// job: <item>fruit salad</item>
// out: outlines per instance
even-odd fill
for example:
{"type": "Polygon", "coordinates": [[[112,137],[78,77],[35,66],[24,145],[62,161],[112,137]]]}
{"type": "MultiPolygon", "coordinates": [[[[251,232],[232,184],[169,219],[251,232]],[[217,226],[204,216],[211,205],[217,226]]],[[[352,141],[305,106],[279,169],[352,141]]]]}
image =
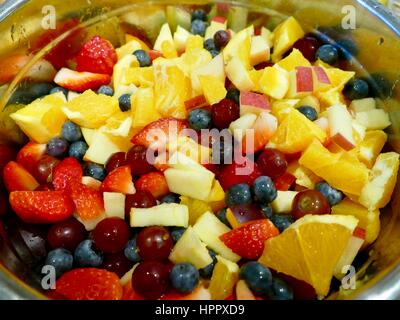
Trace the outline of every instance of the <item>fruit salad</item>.
{"type": "MultiPolygon", "coordinates": [[[[4,190],[0,194],[0,215],[12,215],[27,225],[39,225],[45,228],[47,253],[38,264],[54,269],[55,285],[44,293],[54,299],[136,300],[147,299],[182,300],[280,300],[325,298],[334,288],[334,279],[341,280],[356,257],[377,239],[380,229],[380,210],[388,204],[394,189],[399,165],[399,154],[391,150],[384,130],[392,124],[389,117],[372,96],[369,81],[346,69],[344,48],[305,31],[293,16],[270,29],[263,26],[245,25],[238,28],[223,15],[212,15],[202,9],[180,9],[179,18],[162,24],[153,41],[128,32],[124,44],[117,48],[102,35],[92,35],[71,52],[60,50],[47,54],[41,62],[51,73],[46,86],[42,84],[40,97],[8,106],[10,122],[30,140],[16,152],[6,145],[0,148],[4,190]]],[[[3,83],[13,78],[3,73],[3,83]]]]}

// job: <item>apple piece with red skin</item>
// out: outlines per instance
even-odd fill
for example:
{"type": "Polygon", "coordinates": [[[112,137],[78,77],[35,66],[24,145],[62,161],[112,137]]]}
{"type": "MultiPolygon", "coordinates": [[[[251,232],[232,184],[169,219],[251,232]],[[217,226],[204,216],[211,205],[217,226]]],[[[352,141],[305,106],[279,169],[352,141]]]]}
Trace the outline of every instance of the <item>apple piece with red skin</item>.
{"type": "Polygon", "coordinates": [[[334,105],[327,109],[327,113],[328,117],[330,136],[331,140],[341,147],[346,151],[350,150],[354,148],[356,144],[354,139],[353,134],[352,118],[346,106],[342,105],[334,105]]]}
{"type": "Polygon", "coordinates": [[[332,85],[328,75],[323,67],[318,66],[314,66],[313,68],[312,66],[313,75],[313,79],[315,88],[313,88],[317,91],[322,90],[332,85]]]}
{"type": "Polygon", "coordinates": [[[269,98],[265,95],[251,92],[241,92],[240,95],[240,115],[243,116],[244,114],[251,113],[258,115],[262,112],[267,112],[271,111],[271,106],[269,98]]]}
{"type": "Polygon", "coordinates": [[[290,98],[296,98],[303,97],[310,94],[314,91],[314,83],[313,76],[312,67],[301,67],[299,66],[289,73],[289,83],[290,81],[289,90],[286,97],[290,98]]]}
{"type": "Polygon", "coordinates": [[[199,108],[203,107],[207,105],[207,103],[206,99],[204,95],[200,95],[185,101],[185,106],[187,110],[190,110],[195,108],[199,108]]]}
{"type": "Polygon", "coordinates": [[[258,206],[254,204],[245,204],[243,205],[235,205],[228,208],[226,213],[226,217],[233,229],[237,228],[241,225],[250,221],[264,219],[265,217],[258,206]]]}

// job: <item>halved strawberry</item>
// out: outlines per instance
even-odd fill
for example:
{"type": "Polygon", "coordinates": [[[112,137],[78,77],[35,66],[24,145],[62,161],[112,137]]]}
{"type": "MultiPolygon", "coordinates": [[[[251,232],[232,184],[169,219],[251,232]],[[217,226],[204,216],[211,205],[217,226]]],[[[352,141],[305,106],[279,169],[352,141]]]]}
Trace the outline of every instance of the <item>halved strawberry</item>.
{"type": "Polygon", "coordinates": [[[98,88],[102,85],[106,85],[110,83],[111,79],[110,75],[95,73],[74,71],[67,68],[63,68],[59,70],[54,79],[54,82],[60,86],[67,89],[79,92],[85,91],[89,89],[93,89],[94,90],[98,88]]]}
{"type": "Polygon", "coordinates": [[[83,171],[81,166],[79,162],[73,157],[63,159],[59,164],[54,167],[52,177],[52,182],[55,190],[65,190],[69,191],[72,186],[82,181],[83,171]]]}
{"type": "Polygon", "coordinates": [[[117,192],[125,194],[134,194],[136,190],[132,179],[131,169],[130,166],[122,166],[117,168],[110,172],[103,182],[100,188],[100,192],[117,192]]]}
{"type": "Polygon", "coordinates": [[[114,66],[118,60],[116,52],[112,44],[107,40],[98,36],[95,36],[84,44],[76,57],[76,61],[77,65],[76,70],[81,72],[82,71],[112,75],[114,66]]]}
{"type": "Polygon", "coordinates": [[[17,158],[17,162],[30,172],[33,176],[37,173],[37,169],[38,163],[39,161],[46,152],[46,144],[39,144],[34,142],[30,142],[24,146],[18,153],[17,158]]]}
{"type": "Polygon", "coordinates": [[[59,222],[68,218],[74,213],[74,205],[70,197],[65,193],[61,191],[15,191],[10,193],[10,205],[15,212],[24,222],[31,223],[37,223],[39,224],[59,222]]]}
{"type": "Polygon", "coordinates": [[[234,252],[244,258],[254,260],[259,258],[263,252],[264,248],[264,242],[270,238],[278,235],[279,231],[269,219],[262,219],[261,220],[257,220],[246,223],[237,228],[230,231],[220,236],[220,238],[224,243],[228,247],[234,252]]]}
{"type": "Polygon", "coordinates": [[[146,191],[151,193],[154,197],[154,198],[158,198],[166,195],[170,192],[169,191],[168,185],[163,173],[159,172],[151,172],[149,173],[144,175],[137,180],[135,185],[136,185],[137,190],[146,191]]]}
{"type": "Polygon", "coordinates": [[[23,167],[19,164],[11,160],[3,169],[3,176],[4,182],[6,187],[9,192],[16,191],[32,191],[36,189],[39,185],[36,179],[23,167]]]}
{"type": "Polygon", "coordinates": [[[122,298],[123,290],[118,277],[115,273],[103,269],[91,268],[78,268],[65,273],[57,280],[55,292],[69,300],[119,300],[122,298]]]}
{"type": "Polygon", "coordinates": [[[276,189],[282,191],[286,191],[290,189],[290,188],[296,180],[296,177],[290,173],[289,172],[285,172],[283,175],[274,180],[275,185],[276,189]]]}
{"type": "Polygon", "coordinates": [[[225,190],[229,189],[233,185],[241,183],[246,183],[252,185],[255,179],[262,175],[262,174],[258,167],[256,163],[247,158],[243,158],[243,161],[240,163],[234,163],[227,165],[223,166],[218,177],[222,187],[225,190]]]}
{"type": "Polygon", "coordinates": [[[71,186],[71,196],[76,208],[76,213],[79,218],[84,222],[98,219],[104,216],[104,207],[103,198],[101,192],[86,186],[81,183],[78,183],[71,186]]]}

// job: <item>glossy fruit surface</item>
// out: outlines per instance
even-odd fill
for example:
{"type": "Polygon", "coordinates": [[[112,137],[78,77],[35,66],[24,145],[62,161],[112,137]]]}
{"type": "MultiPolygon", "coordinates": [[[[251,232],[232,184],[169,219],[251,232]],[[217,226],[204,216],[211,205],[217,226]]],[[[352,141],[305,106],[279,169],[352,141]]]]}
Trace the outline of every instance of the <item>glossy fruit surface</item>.
{"type": "Polygon", "coordinates": [[[252,262],[248,262],[241,266],[240,271],[240,278],[243,279],[251,290],[258,294],[266,294],[270,289],[272,285],[272,275],[270,270],[266,267],[259,263],[255,261],[250,261],[252,262]]]}
{"type": "Polygon", "coordinates": [[[96,247],[103,251],[107,253],[115,253],[120,251],[124,249],[126,244],[129,239],[129,227],[123,219],[117,218],[107,218],[98,223],[92,234],[96,247]]]}
{"type": "Polygon", "coordinates": [[[320,42],[315,38],[311,36],[307,36],[298,40],[294,43],[293,48],[297,49],[302,53],[305,58],[311,62],[315,62],[316,53],[318,49],[320,46],[320,42]]]}
{"type": "Polygon", "coordinates": [[[139,251],[139,255],[145,260],[154,260],[159,261],[167,259],[173,247],[173,240],[169,232],[166,228],[157,226],[153,226],[142,229],[137,236],[136,240],[139,251]]]}
{"type": "Polygon", "coordinates": [[[328,202],[324,196],[320,192],[313,190],[306,190],[298,193],[295,197],[293,201],[292,208],[292,214],[295,219],[299,219],[304,216],[308,214],[314,215],[329,214],[330,212],[330,207],[328,202]]]}
{"type": "Polygon", "coordinates": [[[230,123],[236,120],[240,117],[240,110],[239,106],[234,101],[225,98],[218,103],[212,106],[212,121],[216,128],[220,129],[224,129],[229,127],[230,123]]]}
{"type": "Polygon", "coordinates": [[[132,174],[136,176],[140,176],[155,170],[154,169],[154,168],[146,159],[146,154],[147,148],[141,145],[135,145],[127,152],[126,159],[127,164],[131,166],[132,174]]]}
{"type": "Polygon", "coordinates": [[[127,195],[125,199],[125,214],[128,218],[132,207],[133,208],[147,208],[152,207],[157,205],[157,201],[156,200],[152,195],[152,194],[146,191],[143,191],[137,190],[135,194],[131,195],[127,195]]]}
{"type": "Polygon", "coordinates": [[[257,159],[257,163],[260,170],[264,175],[268,176],[272,179],[275,179],[281,176],[286,172],[287,168],[287,162],[283,153],[278,150],[269,148],[263,151],[257,159]]]}
{"type": "Polygon", "coordinates": [[[173,287],[180,292],[186,293],[194,290],[199,282],[199,273],[195,266],[189,263],[179,263],[174,266],[171,271],[170,276],[170,280],[173,287]]]}
{"type": "Polygon", "coordinates": [[[52,225],[48,232],[47,236],[47,240],[51,248],[55,249],[58,248],[64,248],[71,251],[75,250],[79,243],[85,239],[86,235],[86,231],[84,225],[74,218],[71,218],[52,225]]]}
{"type": "Polygon", "coordinates": [[[45,155],[39,160],[37,168],[37,172],[35,176],[38,180],[41,183],[45,183],[50,181],[51,179],[53,170],[56,165],[60,163],[60,160],[54,157],[47,155],[45,155]]]}
{"type": "Polygon", "coordinates": [[[125,152],[119,152],[112,154],[112,155],[107,161],[105,165],[105,168],[108,173],[121,166],[125,165],[126,161],[126,156],[125,152]]]}
{"type": "Polygon", "coordinates": [[[125,273],[129,271],[132,266],[132,262],[128,260],[123,253],[119,252],[119,253],[110,254],[106,256],[101,267],[111,272],[113,272],[117,274],[120,278],[124,276],[125,273]]]}

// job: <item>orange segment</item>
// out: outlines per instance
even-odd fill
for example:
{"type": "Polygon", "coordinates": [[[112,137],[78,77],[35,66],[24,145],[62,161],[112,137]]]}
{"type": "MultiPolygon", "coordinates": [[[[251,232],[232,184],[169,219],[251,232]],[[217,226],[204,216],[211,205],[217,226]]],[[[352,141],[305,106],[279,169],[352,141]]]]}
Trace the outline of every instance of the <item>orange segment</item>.
{"type": "Polygon", "coordinates": [[[375,130],[371,131],[367,131],[364,139],[357,147],[358,156],[359,160],[365,164],[368,168],[372,168],[374,164],[376,159],[380,153],[387,140],[387,135],[384,131],[380,130],[375,130]]]}

